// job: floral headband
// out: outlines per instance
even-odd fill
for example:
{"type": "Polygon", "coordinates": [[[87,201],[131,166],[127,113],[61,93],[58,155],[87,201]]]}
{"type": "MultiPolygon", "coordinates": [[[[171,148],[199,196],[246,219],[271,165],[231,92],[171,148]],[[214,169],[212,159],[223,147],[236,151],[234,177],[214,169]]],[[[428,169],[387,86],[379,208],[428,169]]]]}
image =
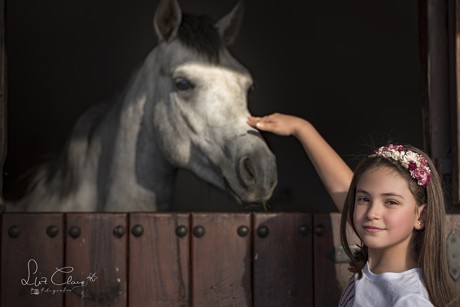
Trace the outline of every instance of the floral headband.
{"type": "Polygon", "coordinates": [[[370,157],[379,156],[392,159],[400,162],[403,167],[409,170],[411,177],[416,180],[418,185],[426,187],[429,183],[432,174],[427,161],[424,156],[413,151],[400,145],[389,144],[388,146],[383,146],[375,150],[374,149],[374,154],[370,155],[370,157]]]}

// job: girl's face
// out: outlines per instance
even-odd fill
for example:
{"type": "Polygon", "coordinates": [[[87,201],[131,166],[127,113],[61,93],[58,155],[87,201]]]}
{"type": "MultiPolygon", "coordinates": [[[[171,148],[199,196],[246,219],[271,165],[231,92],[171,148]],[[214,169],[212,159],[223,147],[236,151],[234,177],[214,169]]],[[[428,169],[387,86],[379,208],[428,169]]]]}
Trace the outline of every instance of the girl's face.
{"type": "Polygon", "coordinates": [[[406,179],[390,168],[384,167],[375,167],[364,172],[356,187],[356,195],[353,222],[360,238],[369,249],[369,253],[373,250],[398,257],[405,255],[409,252],[409,244],[412,234],[414,228],[420,229],[419,218],[423,206],[418,207],[415,199],[410,190],[406,179]]]}

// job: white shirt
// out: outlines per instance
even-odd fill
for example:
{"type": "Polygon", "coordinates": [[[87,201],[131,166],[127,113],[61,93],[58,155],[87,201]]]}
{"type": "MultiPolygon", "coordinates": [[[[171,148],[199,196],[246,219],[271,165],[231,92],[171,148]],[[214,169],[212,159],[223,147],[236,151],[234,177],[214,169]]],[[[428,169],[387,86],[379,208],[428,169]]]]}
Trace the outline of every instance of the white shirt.
{"type": "Polygon", "coordinates": [[[370,271],[366,262],[364,269],[362,279],[358,279],[356,274],[351,278],[339,302],[339,307],[388,307],[392,306],[396,307],[415,307],[431,307],[434,305],[430,302],[428,293],[424,285],[422,277],[422,268],[415,268],[399,273],[390,272],[379,274],[375,274],[370,271]]]}

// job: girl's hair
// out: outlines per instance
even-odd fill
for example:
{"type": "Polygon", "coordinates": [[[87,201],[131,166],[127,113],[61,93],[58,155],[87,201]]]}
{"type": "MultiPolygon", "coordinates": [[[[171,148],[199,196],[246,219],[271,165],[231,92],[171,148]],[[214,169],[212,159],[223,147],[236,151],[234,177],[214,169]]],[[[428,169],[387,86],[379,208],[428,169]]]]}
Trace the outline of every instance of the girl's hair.
{"type": "Polygon", "coordinates": [[[355,252],[351,251],[347,234],[347,223],[350,222],[353,231],[357,234],[353,220],[356,192],[356,188],[364,172],[370,169],[380,167],[390,168],[407,180],[410,190],[416,200],[418,206],[426,204],[424,228],[420,230],[413,230],[413,235],[411,241],[418,264],[423,270],[423,279],[432,302],[436,306],[445,306],[455,298],[455,289],[448,273],[446,238],[447,228],[444,193],[441,179],[431,159],[422,151],[410,145],[404,145],[404,148],[408,149],[425,157],[431,170],[431,177],[429,183],[425,186],[418,185],[416,180],[412,178],[409,170],[402,165],[400,161],[378,155],[371,155],[363,159],[356,168],[345,202],[341,218],[341,241],[345,251],[350,260],[350,271],[358,274],[361,279],[362,271],[368,259],[367,246],[363,245],[355,252]]]}

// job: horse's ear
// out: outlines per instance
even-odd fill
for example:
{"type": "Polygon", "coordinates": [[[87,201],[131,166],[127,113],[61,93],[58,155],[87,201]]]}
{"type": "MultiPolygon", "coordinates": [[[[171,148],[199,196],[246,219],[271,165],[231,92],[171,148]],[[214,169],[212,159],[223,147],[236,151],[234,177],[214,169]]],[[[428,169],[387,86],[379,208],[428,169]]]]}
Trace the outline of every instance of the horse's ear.
{"type": "Polygon", "coordinates": [[[178,29],[181,23],[182,15],[180,7],[177,0],[162,0],[159,4],[156,10],[154,18],[154,27],[157,35],[160,41],[169,41],[175,38],[178,29]]]}
{"type": "Polygon", "coordinates": [[[228,45],[232,44],[238,33],[241,25],[244,11],[244,1],[240,0],[235,6],[232,11],[220,19],[216,24],[216,25],[225,45],[229,46],[228,45]]]}

